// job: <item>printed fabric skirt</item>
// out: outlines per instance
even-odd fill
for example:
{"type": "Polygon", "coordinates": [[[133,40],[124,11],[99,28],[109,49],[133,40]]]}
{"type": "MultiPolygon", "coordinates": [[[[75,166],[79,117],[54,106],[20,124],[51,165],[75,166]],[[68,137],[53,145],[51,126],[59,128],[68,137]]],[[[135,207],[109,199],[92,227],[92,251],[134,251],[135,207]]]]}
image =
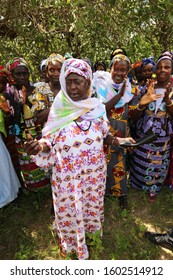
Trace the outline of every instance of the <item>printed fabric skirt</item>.
{"type": "Polygon", "coordinates": [[[168,173],[170,161],[170,136],[166,137],[160,137],[155,141],[153,143],[147,144],[142,145],[135,149],[134,150],[131,156],[130,169],[130,182],[131,186],[138,189],[143,190],[150,194],[150,196],[154,196],[158,194],[165,182],[168,173]]]}
{"type": "Polygon", "coordinates": [[[50,174],[48,170],[46,173],[45,169],[38,167],[29,155],[24,151],[22,142],[20,138],[16,136],[15,141],[19,159],[20,168],[24,182],[25,188],[30,191],[37,191],[41,188],[45,187],[50,186],[50,174]]]}

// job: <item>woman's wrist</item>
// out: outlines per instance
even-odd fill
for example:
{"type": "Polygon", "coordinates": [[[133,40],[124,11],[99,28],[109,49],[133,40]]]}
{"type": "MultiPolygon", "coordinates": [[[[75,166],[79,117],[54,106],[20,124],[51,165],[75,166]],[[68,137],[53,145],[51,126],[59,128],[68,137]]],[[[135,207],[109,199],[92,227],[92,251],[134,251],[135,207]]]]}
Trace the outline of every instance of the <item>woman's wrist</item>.
{"type": "Polygon", "coordinates": [[[138,111],[142,111],[146,109],[146,105],[141,105],[139,102],[136,107],[136,108],[138,111]]]}
{"type": "Polygon", "coordinates": [[[119,142],[117,138],[116,137],[112,139],[112,143],[110,144],[113,146],[118,146],[119,144],[119,142]]]}
{"type": "Polygon", "coordinates": [[[39,154],[40,152],[47,153],[50,151],[50,147],[44,142],[40,142],[39,145],[40,145],[40,149],[39,154]]]}
{"type": "Polygon", "coordinates": [[[173,106],[173,101],[171,100],[167,100],[166,102],[165,100],[166,107],[170,107],[173,106]]]}
{"type": "Polygon", "coordinates": [[[44,148],[43,144],[40,144],[40,151],[38,152],[44,152],[44,148]]]}

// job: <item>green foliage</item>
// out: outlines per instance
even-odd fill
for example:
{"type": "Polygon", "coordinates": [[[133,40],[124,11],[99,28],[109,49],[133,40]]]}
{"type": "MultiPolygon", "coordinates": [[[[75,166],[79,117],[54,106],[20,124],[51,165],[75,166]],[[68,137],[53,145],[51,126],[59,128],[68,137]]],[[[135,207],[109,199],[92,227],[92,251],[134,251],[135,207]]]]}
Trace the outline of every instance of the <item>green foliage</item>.
{"type": "Polygon", "coordinates": [[[89,248],[90,254],[92,254],[93,259],[98,259],[99,255],[103,250],[104,248],[102,244],[101,234],[100,230],[99,230],[94,233],[86,233],[86,242],[89,248]]]}
{"type": "Polygon", "coordinates": [[[0,64],[4,64],[11,58],[19,55],[24,56],[31,66],[34,80],[39,74],[39,65],[41,60],[53,52],[58,52],[64,55],[67,51],[76,57],[87,57],[94,61],[101,59],[109,61],[112,50],[120,47],[124,47],[133,62],[144,57],[152,55],[156,58],[163,49],[171,49],[173,42],[173,3],[169,0],[148,0],[142,1],[138,0],[120,1],[106,0],[87,1],[81,0],[69,0],[64,1],[60,0],[25,0],[21,1],[11,0],[5,0],[1,3],[0,22],[0,64]]]}

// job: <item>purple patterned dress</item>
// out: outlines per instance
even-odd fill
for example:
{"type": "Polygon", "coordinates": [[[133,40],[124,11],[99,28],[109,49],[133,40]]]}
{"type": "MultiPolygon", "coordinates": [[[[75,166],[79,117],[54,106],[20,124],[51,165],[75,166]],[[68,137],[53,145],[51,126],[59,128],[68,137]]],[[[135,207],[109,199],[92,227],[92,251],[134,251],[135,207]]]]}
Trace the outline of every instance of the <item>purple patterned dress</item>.
{"type": "Polygon", "coordinates": [[[131,186],[141,190],[143,190],[150,194],[150,196],[154,196],[158,194],[163,186],[166,179],[170,162],[170,138],[173,131],[171,117],[166,113],[166,109],[165,102],[161,102],[157,111],[156,110],[156,101],[155,101],[148,104],[147,109],[144,111],[142,116],[136,121],[135,125],[134,134],[135,132],[134,138],[137,139],[142,137],[151,132],[151,131],[155,133],[157,137],[157,140],[149,144],[145,144],[137,147],[133,152],[131,156],[130,173],[130,182],[131,186]]]}

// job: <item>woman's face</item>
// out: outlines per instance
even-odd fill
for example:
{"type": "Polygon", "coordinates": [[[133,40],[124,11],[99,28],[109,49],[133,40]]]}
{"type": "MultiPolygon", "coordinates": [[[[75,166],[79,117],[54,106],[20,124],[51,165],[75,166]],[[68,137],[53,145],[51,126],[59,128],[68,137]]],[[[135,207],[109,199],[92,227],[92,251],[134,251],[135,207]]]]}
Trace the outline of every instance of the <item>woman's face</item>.
{"type": "Polygon", "coordinates": [[[88,91],[90,86],[90,82],[83,77],[77,74],[73,73],[72,73],[68,75],[66,79],[66,87],[67,93],[72,100],[74,101],[78,101],[83,100],[87,98],[88,98],[88,91]]]}
{"type": "Polygon", "coordinates": [[[134,73],[135,71],[135,76],[138,82],[141,82],[143,80],[141,67],[136,67],[134,73]]]}
{"type": "Polygon", "coordinates": [[[27,86],[29,82],[29,72],[27,68],[28,67],[22,66],[19,66],[15,67],[12,71],[12,75],[14,79],[16,84],[19,86],[27,86]]]}
{"type": "Polygon", "coordinates": [[[124,60],[122,61],[115,61],[112,66],[111,69],[111,75],[114,82],[118,84],[122,83],[127,76],[129,69],[128,62],[124,60]]]}
{"type": "Polygon", "coordinates": [[[162,60],[157,64],[156,71],[157,81],[161,83],[165,83],[169,82],[170,78],[171,78],[172,68],[172,61],[168,59],[164,59],[162,60]]]}
{"type": "Polygon", "coordinates": [[[52,62],[48,64],[47,69],[47,75],[49,79],[49,81],[53,84],[59,84],[59,80],[62,64],[60,62],[56,61],[52,61],[52,62]]]}
{"type": "Polygon", "coordinates": [[[150,62],[149,64],[143,66],[142,69],[142,75],[145,82],[147,79],[151,79],[152,78],[153,70],[153,66],[150,62]]]}
{"type": "Polygon", "coordinates": [[[105,69],[103,65],[99,64],[96,69],[97,72],[97,70],[100,71],[105,71],[105,69]]]}

